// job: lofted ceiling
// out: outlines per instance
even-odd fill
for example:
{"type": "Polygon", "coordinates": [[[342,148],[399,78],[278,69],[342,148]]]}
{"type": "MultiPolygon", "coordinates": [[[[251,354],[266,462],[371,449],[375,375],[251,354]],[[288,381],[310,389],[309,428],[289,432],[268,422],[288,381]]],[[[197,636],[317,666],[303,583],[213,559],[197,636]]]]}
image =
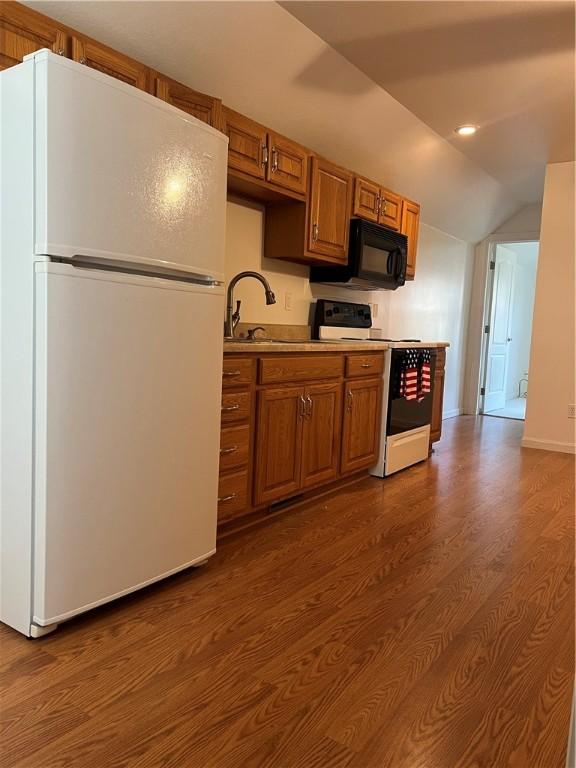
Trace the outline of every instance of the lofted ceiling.
{"type": "MultiPolygon", "coordinates": [[[[435,3],[352,3],[359,12],[352,15],[347,3],[289,3],[290,12],[275,2],[177,2],[32,0],[29,5],[197,89],[221,97],[226,104],[358,172],[375,179],[422,204],[422,221],[468,242],[479,241],[530,200],[538,198],[545,163],[549,159],[563,159],[566,125],[556,126],[559,138],[554,158],[542,138],[553,130],[542,125],[533,130],[529,152],[535,159],[528,169],[510,127],[517,118],[518,102],[506,102],[502,93],[493,103],[492,124],[479,95],[468,98],[467,91],[484,71],[484,93],[497,85],[500,72],[523,57],[529,60],[533,34],[516,56],[499,56],[497,65],[481,58],[482,45],[476,45],[468,72],[474,75],[450,102],[452,111],[431,91],[429,77],[438,82],[443,76],[456,88],[454,53],[436,60],[424,30],[409,42],[404,33],[408,25],[414,34],[418,15],[425,19],[433,40],[437,40],[431,15],[423,9],[408,20],[403,6],[442,6],[447,15],[446,6],[523,5],[527,3],[435,3]],[[389,62],[390,82],[380,83],[386,72],[385,65],[367,75],[368,61],[352,62],[353,54],[366,46],[347,45],[352,41],[371,39],[374,65],[387,61],[384,52],[394,50],[393,62],[389,62]],[[482,123],[482,131],[466,147],[450,134],[457,111],[457,122],[472,120],[482,123]],[[402,96],[403,82],[420,94],[421,113],[402,96]],[[507,137],[510,153],[507,158],[499,139],[492,142],[492,151],[484,143],[494,131],[507,137]],[[335,23],[324,33],[334,41],[330,44],[309,28],[329,21],[335,23]],[[391,15],[364,27],[369,13],[382,14],[388,5],[395,13],[391,15]],[[312,13],[305,25],[292,14],[303,16],[312,13]],[[347,18],[348,38],[339,23],[347,18]],[[442,114],[442,126],[431,118],[442,114]],[[429,83],[426,88],[418,86],[419,79],[429,83]],[[499,132],[498,121],[509,127],[499,132]]],[[[552,105],[566,89],[563,76],[552,83],[541,82],[552,105]]],[[[457,23],[446,18],[443,24],[444,41],[458,38],[455,30],[469,30],[463,18],[457,23]]],[[[516,88],[522,92],[526,111],[532,103],[533,87],[519,79],[516,88]]],[[[567,42],[556,55],[547,34],[549,49],[540,59],[568,57],[567,42]]],[[[485,14],[476,7],[480,34],[486,29],[485,14]]],[[[566,40],[564,25],[557,38],[566,40]]]]}
{"type": "Polygon", "coordinates": [[[545,163],[574,160],[574,52],[575,4],[561,0],[463,1],[411,0],[407,2],[322,2],[289,0],[281,5],[440,135],[506,187],[520,201],[528,203],[541,200],[545,163]],[[464,138],[455,135],[454,128],[463,124],[475,124],[479,129],[474,137],[464,138]]]}

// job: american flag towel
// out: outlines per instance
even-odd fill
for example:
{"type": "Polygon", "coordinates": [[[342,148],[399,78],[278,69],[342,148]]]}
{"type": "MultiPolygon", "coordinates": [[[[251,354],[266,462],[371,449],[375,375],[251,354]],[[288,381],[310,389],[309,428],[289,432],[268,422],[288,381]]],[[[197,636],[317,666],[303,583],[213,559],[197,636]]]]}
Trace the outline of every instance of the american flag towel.
{"type": "Polygon", "coordinates": [[[431,390],[431,354],[429,349],[408,349],[404,354],[400,376],[400,388],[399,395],[407,400],[414,400],[421,401],[431,390]]]}

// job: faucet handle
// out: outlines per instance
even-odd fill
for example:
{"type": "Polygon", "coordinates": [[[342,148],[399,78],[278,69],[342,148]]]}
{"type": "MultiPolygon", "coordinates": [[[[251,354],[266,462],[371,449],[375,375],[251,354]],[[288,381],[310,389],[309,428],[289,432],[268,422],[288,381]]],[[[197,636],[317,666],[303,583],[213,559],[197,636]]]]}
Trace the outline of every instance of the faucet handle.
{"type": "Polygon", "coordinates": [[[250,340],[255,340],[255,336],[256,332],[260,330],[265,332],[265,328],[261,326],[256,326],[256,327],[248,329],[247,334],[247,338],[250,340]]]}

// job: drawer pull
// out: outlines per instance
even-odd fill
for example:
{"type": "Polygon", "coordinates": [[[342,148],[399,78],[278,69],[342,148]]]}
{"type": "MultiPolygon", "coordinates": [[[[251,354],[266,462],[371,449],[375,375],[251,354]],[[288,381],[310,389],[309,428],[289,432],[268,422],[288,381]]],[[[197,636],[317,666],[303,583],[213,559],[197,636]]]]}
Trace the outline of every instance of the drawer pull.
{"type": "Polygon", "coordinates": [[[220,455],[225,455],[230,454],[236,452],[239,448],[238,444],[230,447],[220,449],[220,455]]]}
{"type": "Polygon", "coordinates": [[[364,368],[371,368],[373,364],[365,362],[363,363],[361,363],[361,367],[364,368]]]}
{"type": "Polygon", "coordinates": [[[221,497],[218,497],[218,503],[224,503],[232,500],[236,498],[238,494],[234,493],[221,497]]]}
{"type": "Polygon", "coordinates": [[[233,371],[223,371],[222,375],[225,377],[233,377],[241,375],[241,371],[240,370],[237,370],[233,371]]]}
{"type": "Polygon", "coordinates": [[[239,410],[240,406],[241,405],[237,403],[229,406],[222,406],[220,411],[227,412],[239,410]]]}

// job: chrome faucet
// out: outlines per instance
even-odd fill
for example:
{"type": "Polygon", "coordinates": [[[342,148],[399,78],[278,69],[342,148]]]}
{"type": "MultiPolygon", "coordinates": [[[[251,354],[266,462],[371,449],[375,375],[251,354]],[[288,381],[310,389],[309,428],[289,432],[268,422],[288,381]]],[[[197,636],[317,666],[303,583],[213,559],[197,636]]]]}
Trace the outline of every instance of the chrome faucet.
{"type": "Polygon", "coordinates": [[[240,319],[240,301],[236,301],[236,309],[233,313],[233,304],[234,306],[233,294],[234,288],[240,280],[247,277],[251,277],[257,280],[263,285],[266,298],[266,304],[269,305],[276,303],[275,296],[267,280],[260,273],[253,271],[243,271],[234,276],[228,285],[227,296],[226,316],[224,326],[224,338],[233,338],[235,329],[240,319]]]}

